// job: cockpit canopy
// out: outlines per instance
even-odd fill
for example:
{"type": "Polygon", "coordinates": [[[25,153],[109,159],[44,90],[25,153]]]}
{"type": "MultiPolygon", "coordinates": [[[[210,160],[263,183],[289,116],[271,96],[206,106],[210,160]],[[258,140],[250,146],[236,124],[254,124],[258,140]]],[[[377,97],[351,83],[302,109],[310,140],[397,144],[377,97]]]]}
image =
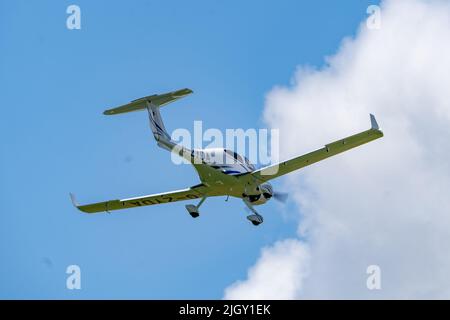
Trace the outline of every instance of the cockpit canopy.
{"type": "Polygon", "coordinates": [[[236,162],[242,164],[246,165],[249,169],[254,170],[255,168],[255,166],[245,157],[243,157],[237,153],[233,151],[226,149],[224,149],[225,153],[229,155],[230,157],[234,158],[236,162]]]}

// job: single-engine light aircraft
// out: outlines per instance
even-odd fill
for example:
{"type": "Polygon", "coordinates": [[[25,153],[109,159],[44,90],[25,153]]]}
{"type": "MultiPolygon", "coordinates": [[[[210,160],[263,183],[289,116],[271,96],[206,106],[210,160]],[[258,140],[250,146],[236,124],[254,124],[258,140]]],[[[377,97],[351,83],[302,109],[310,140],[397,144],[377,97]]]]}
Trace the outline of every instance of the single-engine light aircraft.
{"type": "Polygon", "coordinates": [[[231,150],[219,148],[196,150],[190,150],[175,143],[167,132],[160,113],[160,108],[192,93],[190,89],[186,88],[172,92],[147,96],[118,107],[104,111],[104,115],[116,115],[139,110],[147,110],[151,129],[158,146],[183,157],[193,165],[198,174],[201,183],[186,189],[123,199],[119,199],[83,205],[77,203],[74,196],[70,194],[72,202],[80,211],[87,213],[108,212],[115,210],[167,203],[185,200],[201,199],[198,204],[187,204],[186,209],[193,218],[199,217],[199,208],[208,197],[223,196],[241,198],[252,214],[246,217],[252,224],[257,226],[263,222],[263,217],[254,209],[255,205],[263,204],[272,198],[283,200],[287,194],[274,192],[273,188],[268,181],[374,140],[383,137],[383,133],[380,129],[374,116],[370,114],[371,127],[370,129],[330,143],[317,150],[285,161],[258,169],[246,158],[231,150]]]}

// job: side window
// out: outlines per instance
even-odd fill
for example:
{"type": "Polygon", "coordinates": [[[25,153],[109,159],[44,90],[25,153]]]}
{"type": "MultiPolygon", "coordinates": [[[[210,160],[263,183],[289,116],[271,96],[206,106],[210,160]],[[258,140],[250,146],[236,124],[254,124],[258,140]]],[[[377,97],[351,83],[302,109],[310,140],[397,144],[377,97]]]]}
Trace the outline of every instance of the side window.
{"type": "MultiPolygon", "coordinates": [[[[225,152],[229,157],[234,158],[233,152],[232,152],[229,150],[225,149],[225,152]]],[[[225,164],[229,164],[229,163],[231,160],[227,157],[228,158],[224,159],[224,164],[227,163],[225,164]]]]}
{"type": "Polygon", "coordinates": [[[236,163],[242,163],[243,165],[244,161],[243,158],[238,154],[235,152],[233,152],[229,150],[225,149],[226,154],[233,158],[234,159],[236,163]]]}
{"type": "Polygon", "coordinates": [[[235,152],[234,151],[233,156],[236,161],[236,162],[241,163],[243,163],[243,160],[241,156],[235,152]]]}
{"type": "Polygon", "coordinates": [[[250,162],[248,158],[244,157],[243,156],[245,163],[250,170],[255,170],[255,166],[250,162]]]}

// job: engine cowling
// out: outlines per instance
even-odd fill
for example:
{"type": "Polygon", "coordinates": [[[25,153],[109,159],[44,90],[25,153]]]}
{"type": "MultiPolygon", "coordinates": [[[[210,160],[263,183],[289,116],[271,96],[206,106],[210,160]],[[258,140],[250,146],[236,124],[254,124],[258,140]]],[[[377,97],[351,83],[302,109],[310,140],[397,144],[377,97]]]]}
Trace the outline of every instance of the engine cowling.
{"type": "Polygon", "coordinates": [[[266,203],[273,195],[273,190],[272,186],[268,183],[265,183],[257,187],[258,194],[247,195],[246,198],[252,205],[258,205],[266,203]]]}

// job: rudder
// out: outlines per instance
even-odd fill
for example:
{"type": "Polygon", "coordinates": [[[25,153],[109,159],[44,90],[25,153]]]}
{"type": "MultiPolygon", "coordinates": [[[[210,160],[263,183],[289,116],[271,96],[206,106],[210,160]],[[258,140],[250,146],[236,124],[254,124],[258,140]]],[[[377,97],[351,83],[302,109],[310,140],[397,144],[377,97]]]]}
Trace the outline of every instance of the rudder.
{"type": "Polygon", "coordinates": [[[153,135],[159,146],[160,146],[171,151],[175,144],[171,139],[170,135],[168,134],[161,116],[160,112],[159,107],[147,101],[146,103],[146,107],[148,111],[150,127],[152,131],[153,135]]]}

